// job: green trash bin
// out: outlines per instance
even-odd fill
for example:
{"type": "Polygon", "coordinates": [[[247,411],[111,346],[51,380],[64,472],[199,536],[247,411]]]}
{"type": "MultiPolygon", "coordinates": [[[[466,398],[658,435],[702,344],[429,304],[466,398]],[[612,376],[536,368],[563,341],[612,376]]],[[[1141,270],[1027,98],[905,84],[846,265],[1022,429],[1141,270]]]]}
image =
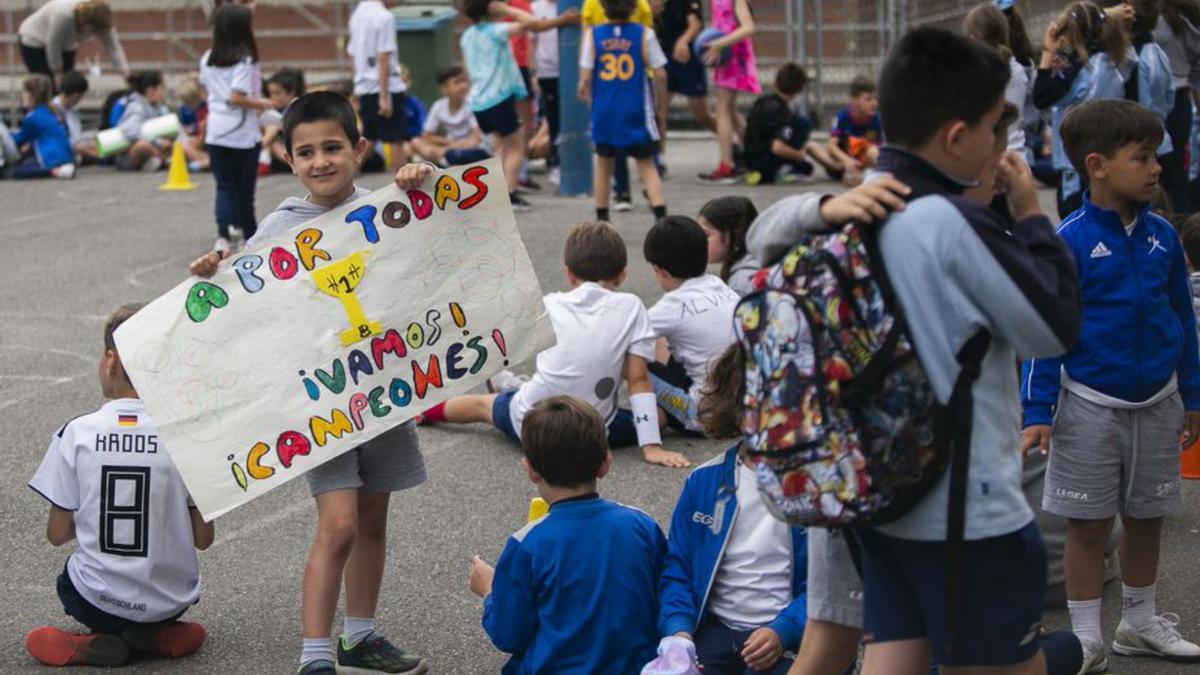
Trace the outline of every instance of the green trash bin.
{"type": "Polygon", "coordinates": [[[429,107],[441,94],[435,77],[437,70],[456,61],[456,49],[453,25],[457,12],[451,5],[405,5],[395,7],[391,10],[394,16],[397,35],[399,61],[410,69],[412,84],[409,93],[417,96],[429,107]]]}

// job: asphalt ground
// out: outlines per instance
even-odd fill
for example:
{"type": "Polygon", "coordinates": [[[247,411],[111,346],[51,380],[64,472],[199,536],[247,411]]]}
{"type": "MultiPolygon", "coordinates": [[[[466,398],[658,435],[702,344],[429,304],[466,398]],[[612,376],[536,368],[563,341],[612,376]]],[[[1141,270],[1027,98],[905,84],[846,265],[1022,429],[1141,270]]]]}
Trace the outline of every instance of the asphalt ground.
{"type": "MultiPolygon", "coordinates": [[[[0,596],[0,673],[47,672],[24,652],[24,634],[42,624],[79,629],[62,611],[53,586],[72,545],[53,549],[44,539],[46,502],[26,487],[53,433],[66,421],[103,404],[95,374],[104,317],[120,303],[151,300],[187,277],[187,263],[213,245],[213,178],[209,175],[192,176],[199,189],[167,194],[156,189],[166,175],[122,174],[106,169],[84,169],[75,181],[0,182],[0,369],[0,596]]],[[[406,649],[427,657],[433,673],[497,673],[505,658],[493,649],[479,625],[481,601],[466,589],[467,561],[475,552],[494,562],[508,534],[522,526],[533,489],[519,466],[519,450],[491,428],[442,426],[419,431],[430,478],[424,486],[393,496],[388,561],[376,624],[406,649]]],[[[316,513],[304,480],[297,480],[217,520],[217,542],[200,556],[204,582],[203,598],[185,617],[205,624],[210,638],[200,653],[179,661],[141,661],[128,667],[133,672],[210,673],[293,673],[300,648],[299,590],[306,554],[312,539],[316,513]]],[[[1200,640],[1200,587],[1194,577],[1200,554],[1200,484],[1185,483],[1186,513],[1167,522],[1159,587],[1159,609],[1179,613],[1184,634],[1200,640]]],[[[762,208],[799,189],[841,190],[828,182],[806,187],[710,186],[695,177],[715,163],[715,143],[709,140],[673,142],[666,153],[671,174],[666,187],[671,212],[694,214],[707,199],[724,194],[747,194],[762,208]]],[[[534,195],[535,210],[517,219],[544,291],[564,290],[560,251],[571,224],[593,216],[590,199],[534,195]]],[[[687,472],[645,465],[636,449],[618,452],[612,471],[599,487],[604,496],[644,509],[665,525],[687,472]]],[[[652,304],[661,293],[641,255],[641,242],[653,216],[640,198],[633,212],[613,215],[630,248],[629,278],[624,288],[652,304]]],[[[304,192],[292,176],[278,175],[259,180],[257,199],[260,218],[285,197],[304,192]]],[[[685,439],[668,434],[665,443],[699,464],[724,449],[723,443],[685,439]]],[[[1112,673],[1183,673],[1186,667],[1161,662],[1112,657],[1112,673]]],[[[1105,594],[1105,629],[1110,636],[1119,620],[1119,585],[1110,584],[1105,594]]],[[[1050,626],[1068,626],[1065,609],[1046,614],[1050,626]]],[[[381,187],[389,178],[379,173],[360,180],[365,187],[381,187]]],[[[1052,210],[1052,194],[1045,192],[1042,201],[1052,210]]],[[[531,361],[516,370],[531,372],[531,361]]]]}

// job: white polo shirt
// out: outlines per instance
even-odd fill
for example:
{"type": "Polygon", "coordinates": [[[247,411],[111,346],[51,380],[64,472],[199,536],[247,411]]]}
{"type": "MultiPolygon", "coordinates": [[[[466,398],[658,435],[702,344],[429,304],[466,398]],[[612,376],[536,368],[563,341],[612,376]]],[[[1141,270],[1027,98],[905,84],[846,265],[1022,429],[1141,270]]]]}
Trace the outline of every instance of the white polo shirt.
{"type": "Polygon", "coordinates": [[[379,0],[362,0],[354,10],[349,20],[349,38],[346,51],[352,60],[354,69],[354,94],[360,96],[366,94],[378,94],[380,90],[378,67],[379,54],[387,52],[390,62],[388,88],[389,93],[405,92],[406,87],[400,77],[395,18],[379,0]]]}

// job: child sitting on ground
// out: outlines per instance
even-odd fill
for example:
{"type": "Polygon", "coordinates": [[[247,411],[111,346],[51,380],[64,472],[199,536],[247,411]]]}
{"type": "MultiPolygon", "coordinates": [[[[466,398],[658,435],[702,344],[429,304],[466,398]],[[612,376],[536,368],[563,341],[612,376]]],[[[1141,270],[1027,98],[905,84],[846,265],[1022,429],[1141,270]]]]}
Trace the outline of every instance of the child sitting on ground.
{"type": "Polygon", "coordinates": [[[80,71],[72,70],[64,73],[59,85],[58,94],[52,99],[51,109],[61,117],[67,129],[76,165],[94,163],[99,159],[93,134],[85,135],[83,131],[79,105],[89,89],[88,79],[80,71]]]}
{"type": "Polygon", "coordinates": [[[1179,234],[1188,264],[1189,276],[1189,281],[1192,291],[1194,312],[1200,329],[1200,272],[1197,267],[1200,263],[1200,214],[1194,214],[1182,223],[1179,234]]]}
{"type": "Polygon", "coordinates": [[[827,146],[828,158],[820,157],[820,161],[830,169],[831,176],[839,178],[848,186],[860,184],[864,170],[875,167],[880,145],[883,141],[883,130],[878,111],[879,107],[877,85],[871,77],[861,75],[854,78],[850,85],[850,99],[847,105],[838,111],[831,129],[829,142],[827,146]]]}
{"type": "MultiPolygon", "coordinates": [[[[334,675],[337,669],[361,668],[416,675],[427,672],[426,661],[404,652],[375,630],[374,615],[386,560],[387,518],[391,494],[423,484],[426,474],[414,424],[407,422],[305,473],[317,507],[317,528],[304,573],[302,603],[303,638],[298,675],[334,675]],[[335,647],[330,634],[344,575],[347,590],[343,632],[335,647]]],[[[246,247],[253,247],[370,192],[353,183],[367,150],[367,141],[360,136],[352,106],[343,94],[326,91],[310,93],[295,100],[284,115],[282,130],[288,160],[308,195],[288,198],[263,220],[246,247]]],[[[396,179],[402,189],[417,188],[434,170],[430,165],[403,166],[396,179]]],[[[192,262],[191,273],[210,278],[229,251],[214,251],[192,262]]]]}
{"type": "Polygon", "coordinates": [[[1027,361],[1023,372],[1024,449],[1050,450],[1043,503],[1045,510],[1069,518],[1065,554],[1068,604],[1073,628],[1083,644],[1086,657],[1082,673],[1102,672],[1108,665],[1101,621],[1105,543],[1118,513],[1124,526],[1120,561],[1124,603],[1112,650],[1121,655],[1155,656],[1173,661],[1200,662],[1200,647],[1182,638],[1174,621],[1157,614],[1155,593],[1163,517],[1183,508],[1179,476],[1180,430],[1184,431],[1184,447],[1200,433],[1200,351],[1186,259],[1178,236],[1166,220],[1150,212],[1150,202],[1161,170],[1155,155],[1164,133],[1158,116],[1136,103],[1120,99],[1100,99],[1081,104],[1066,114],[1061,125],[1062,144],[1075,170],[1090,182],[1081,206],[1057,230],[1072,251],[1079,271],[1084,318],[1077,343],[1062,357],[1027,361]]]}
{"type": "Polygon", "coordinates": [[[142,71],[130,77],[131,90],[127,96],[123,111],[115,126],[132,145],[116,156],[116,165],[119,170],[142,170],[151,173],[162,168],[173,144],[169,138],[146,138],[143,133],[143,125],[146,121],[171,113],[164,103],[165,88],[161,71],[142,71]]]}
{"type": "Polygon", "coordinates": [[[666,541],[656,522],[642,511],[598,497],[596,482],[607,474],[613,458],[607,447],[605,423],[591,404],[571,396],[552,396],[537,403],[526,417],[522,432],[523,468],[550,509],[547,515],[525,526],[508,539],[494,570],[477,556],[472,557],[469,588],[484,599],[482,626],[497,648],[512,655],[502,671],[506,673],[558,673],[566,675],[592,675],[596,673],[635,673],[654,656],[658,590],[666,541]]]}
{"type": "Polygon", "coordinates": [[[805,116],[796,114],[791,107],[792,100],[801,93],[808,81],[807,73],[798,63],[785,63],[776,73],[773,93],[762,96],[755,101],[748,115],[743,148],[745,165],[747,169],[746,183],[753,186],[762,183],[771,184],[786,177],[794,180],[811,178],[813,168],[807,157],[806,148],[812,129],[812,121],[805,116]],[[791,168],[791,174],[779,174],[786,166],[791,168]]]}
{"type": "Polygon", "coordinates": [[[262,147],[259,158],[258,174],[262,176],[274,172],[289,172],[290,168],[286,160],[286,150],[282,136],[282,115],[293,101],[307,92],[303,70],[286,67],[275,72],[266,82],[267,96],[271,103],[271,110],[264,112],[262,116],[262,147]]]}
{"type": "Polygon", "coordinates": [[[412,141],[413,149],[424,159],[448,166],[473,163],[491,157],[490,153],[482,146],[483,138],[474,114],[466,102],[470,84],[462,65],[452,64],[439,69],[436,76],[442,95],[431,107],[425,121],[421,135],[412,141]]]}
{"type": "Polygon", "coordinates": [[[675,467],[689,466],[686,456],[665,450],[661,445],[656,399],[646,363],[655,360],[655,336],[642,301],[637,296],[616,290],[626,278],[627,246],[613,227],[600,221],[576,225],[567,237],[564,254],[566,280],[573,290],[544,296],[544,302],[556,334],[556,345],[537,355],[537,371],[529,381],[522,382],[506,370],[488,383],[504,392],[457,396],[424,412],[424,422],[485,423],[493,425],[512,440],[519,442],[524,417],[540,399],[567,393],[594,406],[608,427],[608,445],[614,448],[641,445],[646,462],[675,467]],[[632,411],[618,410],[617,401],[621,380],[628,381],[632,411]]]}
{"type": "MultiPolygon", "coordinates": [[[[690,473],[673,511],[661,592],[658,626],[661,637],[660,655],[677,649],[698,663],[705,675],[786,674],[800,646],[806,619],[807,537],[804,527],[792,527],[771,516],[758,492],[754,471],[739,460],[737,444],[690,473]]],[[[736,344],[714,363],[714,377],[703,391],[703,419],[706,432],[716,437],[736,436],[742,405],[743,354],[736,344]]]]}
{"type": "Polygon", "coordinates": [[[178,114],[182,130],[178,142],[182,142],[189,170],[194,171],[207,171],[210,167],[210,160],[205,144],[208,109],[206,93],[200,83],[198,74],[190,74],[181,81],[177,90],[180,103],[178,114]]]}
{"type": "Polygon", "coordinates": [[[708,263],[721,265],[719,276],[740,297],[753,292],[753,277],[761,268],[759,261],[747,250],[746,234],[758,215],[757,209],[751,200],[742,196],[731,195],[710,200],[701,207],[697,221],[704,231],[708,241],[708,263]]]}
{"type": "Polygon", "coordinates": [[[133,649],[175,659],[193,653],[202,646],[207,633],[201,624],[178,620],[200,597],[201,581],[196,549],[205,550],[213,542],[215,527],[201,518],[125,371],[113,337],[117,328],[138,311],[142,305],[124,305],[111,314],[104,325],[104,346],[99,365],[100,389],[109,402],[95,412],[74,419],[58,430],[29,486],[50,503],[46,538],[56,547],[75,539],[78,543],[57,580],[57,592],[66,613],[88,628],[89,634],[77,635],[48,625],[31,631],[25,639],[28,653],[41,663],[53,666],[83,665],[114,667],[127,663],[133,649]]]}
{"type": "Polygon", "coordinates": [[[75,171],[74,159],[66,126],[50,108],[53,85],[49,77],[41,73],[27,76],[22,85],[22,104],[28,111],[18,131],[11,136],[14,145],[19,149],[22,158],[8,171],[13,178],[44,178],[48,177],[73,178],[75,171]]]}
{"type": "Polygon", "coordinates": [[[611,22],[593,27],[584,34],[579,61],[579,98],[591,104],[592,136],[595,146],[594,190],[597,220],[609,221],[609,201],[616,154],[621,152],[634,158],[656,221],[667,213],[660,176],[652,161],[666,123],[666,57],[652,29],[630,21],[637,6],[636,0],[600,0],[611,22]],[[647,69],[653,72],[653,96],[647,79],[647,69]]]}
{"type": "Polygon", "coordinates": [[[650,229],[644,241],[643,253],[665,295],[647,311],[651,326],[658,338],[656,360],[649,365],[650,376],[658,402],[660,426],[668,425],[677,430],[700,435],[702,431],[696,413],[700,390],[707,380],[709,364],[734,342],[733,314],[740,297],[719,278],[706,273],[708,261],[708,241],[704,231],[693,219],[683,216],[668,216],[650,229]]]}

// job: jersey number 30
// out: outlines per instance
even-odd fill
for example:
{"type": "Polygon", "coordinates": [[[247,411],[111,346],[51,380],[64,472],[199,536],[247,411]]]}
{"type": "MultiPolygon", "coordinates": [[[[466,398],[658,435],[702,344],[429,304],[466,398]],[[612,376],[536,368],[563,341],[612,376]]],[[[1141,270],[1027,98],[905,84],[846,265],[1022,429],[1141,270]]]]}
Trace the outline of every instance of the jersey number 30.
{"type": "Polygon", "coordinates": [[[634,76],[635,65],[631,54],[625,53],[619,55],[608,53],[604,53],[600,57],[602,68],[598,74],[599,78],[604,81],[610,81],[617,79],[624,81],[630,80],[634,76]]]}
{"type": "Polygon", "coordinates": [[[107,465],[101,467],[101,502],[99,532],[99,547],[102,553],[128,557],[148,557],[148,520],[150,500],[151,467],[107,465]]]}

